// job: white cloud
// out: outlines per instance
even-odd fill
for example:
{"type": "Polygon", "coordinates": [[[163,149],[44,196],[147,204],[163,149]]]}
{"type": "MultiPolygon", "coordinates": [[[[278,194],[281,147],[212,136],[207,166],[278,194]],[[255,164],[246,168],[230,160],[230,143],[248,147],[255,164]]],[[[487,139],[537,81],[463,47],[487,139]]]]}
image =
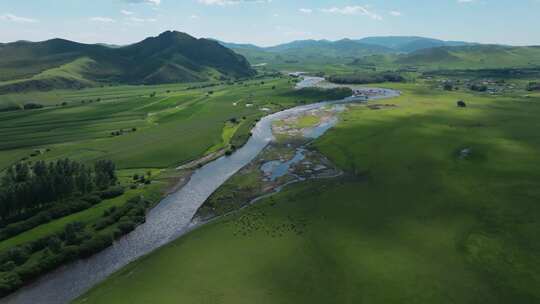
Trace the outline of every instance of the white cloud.
{"type": "Polygon", "coordinates": [[[298,10],[302,13],[309,14],[310,14],[314,11],[313,10],[308,8],[302,8],[298,10]]]}
{"type": "Polygon", "coordinates": [[[402,16],[402,13],[398,11],[391,11],[388,13],[392,16],[397,17],[402,16]]]}
{"type": "Polygon", "coordinates": [[[108,17],[101,17],[97,16],[99,17],[92,17],[88,20],[95,22],[108,23],[112,23],[117,22],[113,19],[108,17]]]}
{"type": "Polygon", "coordinates": [[[325,13],[345,15],[358,15],[367,16],[375,20],[382,20],[381,16],[373,12],[366,6],[346,6],[341,8],[337,7],[327,8],[320,9],[321,12],[325,13]]]}
{"type": "Polygon", "coordinates": [[[132,16],[126,19],[129,22],[141,23],[148,22],[155,22],[158,20],[154,18],[142,18],[134,16],[132,16]]]}
{"type": "Polygon", "coordinates": [[[130,16],[135,14],[134,12],[126,10],[121,10],[121,13],[126,16],[130,16]]]}
{"type": "Polygon", "coordinates": [[[161,0],[125,0],[126,2],[131,3],[144,3],[154,5],[159,5],[161,4],[161,0]]]}
{"type": "Polygon", "coordinates": [[[273,1],[271,0],[196,0],[200,3],[206,5],[215,5],[222,6],[235,5],[243,3],[269,3],[273,1]]]}
{"type": "Polygon", "coordinates": [[[11,14],[7,13],[9,14],[6,14],[0,15],[0,20],[2,21],[6,21],[18,23],[34,23],[38,22],[38,20],[30,18],[22,17],[11,14]]]}
{"type": "Polygon", "coordinates": [[[476,1],[477,0],[457,0],[458,3],[472,3],[476,1]]]}

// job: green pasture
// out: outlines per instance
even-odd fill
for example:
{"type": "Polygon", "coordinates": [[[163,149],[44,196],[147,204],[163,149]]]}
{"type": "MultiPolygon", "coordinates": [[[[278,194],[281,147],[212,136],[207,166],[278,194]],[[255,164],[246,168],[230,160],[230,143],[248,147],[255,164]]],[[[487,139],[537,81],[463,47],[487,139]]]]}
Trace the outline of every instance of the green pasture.
{"type": "Polygon", "coordinates": [[[387,106],[377,110],[355,105],[343,114],[338,125],[315,143],[315,147],[348,173],[340,179],[307,182],[289,187],[284,191],[255,205],[202,227],[123,269],[80,298],[75,303],[319,303],[540,303],[540,235],[540,135],[540,99],[478,96],[462,93],[435,91],[419,84],[388,85],[404,91],[402,97],[377,102],[387,106]],[[456,100],[465,100],[468,108],[457,108],[456,100]]]}
{"type": "Polygon", "coordinates": [[[36,110],[8,112],[0,112],[0,169],[22,159],[30,160],[68,158],[84,161],[94,161],[98,159],[112,159],[121,168],[162,168],[174,166],[200,157],[207,151],[224,146],[236,137],[248,135],[254,121],[264,115],[261,106],[276,110],[296,105],[300,101],[307,102],[318,101],[317,95],[297,96],[291,92],[292,84],[286,79],[262,79],[236,84],[186,90],[186,85],[171,86],[106,88],[82,90],[78,92],[60,92],[40,93],[56,103],[68,102],[63,106],[52,106],[36,110]],[[234,117],[243,123],[235,130],[227,127],[226,122],[234,117]],[[121,130],[120,136],[111,135],[121,130]]]}

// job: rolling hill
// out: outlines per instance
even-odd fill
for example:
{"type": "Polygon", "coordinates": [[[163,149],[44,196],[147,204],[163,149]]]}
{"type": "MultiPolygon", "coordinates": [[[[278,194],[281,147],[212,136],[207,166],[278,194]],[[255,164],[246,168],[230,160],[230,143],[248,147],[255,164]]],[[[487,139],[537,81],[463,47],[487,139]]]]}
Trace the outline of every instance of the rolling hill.
{"type": "Polygon", "coordinates": [[[518,47],[495,45],[471,45],[467,46],[442,47],[419,50],[409,54],[397,56],[393,62],[398,65],[413,66],[426,69],[436,69],[440,68],[447,69],[469,69],[492,68],[519,68],[540,66],[540,47],[518,47]]]}
{"type": "Polygon", "coordinates": [[[297,41],[272,47],[264,48],[249,44],[220,43],[243,55],[253,64],[265,63],[277,69],[293,69],[302,67],[313,66],[315,70],[322,65],[336,64],[348,68],[376,67],[380,69],[396,69],[408,67],[414,67],[420,70],[447,69],[487,69],[536,67],[540,66],[540,47],[534,46],[512,46],[480,44],[457,41],[448,41],[419,37],[399,37],[370,37],[359,40],[344,39],[339,41],[319,40],[309,40],[297,41]]]}
{"type": "Polygon", "coordinates": [[[388,48],[398,52],[402,52],[407,53],[414,52],[419,50],[433,48],[437,47],[452,46],[459,46],[474,45],[474,43],[470,43],[461,41],[446,41],[437,39],[414,36],[384,36],[380,37],[367,37],[356,41],[360,43],[379,46],[388,48]]]}
{"type": "Polygon", "coordinates": [[[195,38],[184,33],[167,31],[156,37],[151,37],[132,45],[112,48],[104,45],[90,45],[59,39],[55,39],[42,42],[29,42],[23,41],[0,45],[0,93],[17,92],[35,90],[46,90],[58,88],[80,88],[112,83],[127,84],[153,84],[204,81],[215,79],[247,77],[255,74],[246,59],[214,41],[195,38]]]}
{"type": "Polygon", "coordinates": [[[381,55],[411,53],[419,50],[449,46],[459,46],[476,45],[472,43],[457,41],[445,41],[436,39],[412,36],[390,36],[386,37],[367,37],[359,40],[345,39],[335,41],[325,40],[300,40],[269,47],[261,47],[251,44],[240,44],[225,42],[219,42],[223,45],[245,56],[253,63],[263,60],[270,61],[277,58],[281,58],[287,61],[296,60],[332,59],[357,58],[374,55],[381,55]]]}

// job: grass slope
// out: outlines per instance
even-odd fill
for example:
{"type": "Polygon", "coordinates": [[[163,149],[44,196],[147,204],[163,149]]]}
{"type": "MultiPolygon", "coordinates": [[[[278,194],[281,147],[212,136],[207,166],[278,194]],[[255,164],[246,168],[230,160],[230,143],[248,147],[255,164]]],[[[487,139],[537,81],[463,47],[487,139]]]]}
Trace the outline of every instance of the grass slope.
{"type": "Polygon", "coordinates": [[[237,78],[253,76],[254,72],[244,58],[214,41],[195,38],[183,33],[167,31],[156,37],[150,37],[138,43],[123,47],[113,48],[100,45],[89,45],[58,39],[35,43],[27,42],[19,42],[0,45],[0,93],[23,92],[37,90],[68,89],[95,86],[99,83],[148,84],[207,81],[223,78],[237,78]]]}
{"type": "Polygon", "coordinates": [[[461,93],[443,93],[412,85],[402,85],[403,97],[380,103],[395,103],[399,107],[380,110],[359,107],[345,113],[339,125],[316,143],[316,147],[347,172],[347,176],[339,180],[310,182],[294,186],[251,207],[207,225],[127,267],[79,299],[76,303],[239,303],[533,303],[540,301],[539,250],[540,210],[539,205],[540,139],[535,131],[539,127],[540,99],[478,97],[461,93]],[[468,109],[458,109],[455,102],[460,99],[468,101],[468,109]],[[472,148],[472,155],[462,159],[459,152],[465,148],[472,148]]]}
{"type": "Polygon", "coordinates": [[[512,47],[492,45],[477,45],[473,46],[449,47],[434,48],[421,50],[397,58],[396,63],[402,65],[413,65],[427,69],[470,69],[493,68],[513,68],[518,67],[523,68],[535,66],[540,66],[540,48],[536,47],[512,47]]]}

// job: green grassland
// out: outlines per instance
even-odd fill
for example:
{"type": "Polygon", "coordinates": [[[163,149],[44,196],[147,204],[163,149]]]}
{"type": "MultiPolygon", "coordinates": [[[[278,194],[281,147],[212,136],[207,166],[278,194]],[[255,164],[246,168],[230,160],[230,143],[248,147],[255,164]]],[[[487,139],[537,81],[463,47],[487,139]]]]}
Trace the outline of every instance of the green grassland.
{"type": "Polygon", "coordinates": [[[311,102],[326,98],[322,94],[299,95],[291,90],[292,84],[285,78],[265,78],[257,80],[190,90],[186,85],[169,86],[112,87],[75,91],[56,91],[49,93],[32,93],[35,98],[42,96],[51,104],[67,102],[64,106],[49,106],[39,110],[4,112],[0,114],[0,169],[24,158],[32,160],[66,158],[88,161],[106,158],[113,160],[121,169],[132,168],[162,168],[174,166],[200,157],[207,151],[224,146],[224,141],[238,143],[234,138],[248,136],[252,123],[266,113],[260,109],[265,107],[275,111],[302,102],[311,102]],[[226,128],[228,120],[234,118],[242,121],[236,130],[226,128]],[[123,129],[121,136],[110,135],[123,129]],[[30,156],[38,150],[38,155],[30,156]]]}
{"type": "Polygon", "coordinates": [[[331,181],[313,181],[295,185],[251,207],[210,223],[127,267],[80,298],[75,303],[300,303],[536,303],[540,301],[540,236],[540,187],[540,144],[539,129],[540,101],[538,97],[493,97],[432,89],[420,84],[391,84],[404,92],[400,98],[379,102],[398,106],[375,110],[360,105],[344,113],[339,124],[315,143],[316,147],[347,173],[344,177],[331,181]],[[456,107],[456,100],[466,100],[468,107],[464,109],[456,107]],[[460,152],[468,148],[472,152],[465,156],[460,152]]]}
{"type": "Polygon", "coordinates": [[[288,50],[281,52],[238,47],[232,49],[248,58],[252,65],[257,65],[259,69],[268,70],[278,70],[316,72],[324,72],[328,74],[347,73],[357,71],[414,69],[420,71],[435,71],[441,69],[492,69],[525,68],[540,67],[540,47],[514,47],[494,45],[470,45],[468,46],[440,47],[423,49],[408,53],[400,53],[376,52],[351,55],[348,48],[338,49],[340,56],[323,49],[313,52],[312,48],[308,46],[296,49],[292,52],[288,50]]]}
{"type": "Polygon", "coordinates": [[[6,262],[13,251],[24,250],[25,260],[16,265],[16,269],[8,269],[9,261],[3,264],[0,281],[2,295],[9,293],[39,276],[75,258],[66,254],[70,249],[85,256],[107,247],[113,239],[130,231],[143,220],[144,211],[160,201],[163,195],[181,179],[185,179],[190,172],[174,170],[176,166],[220,150],[241,147],[249,137],[252,127],[260,117],[268,113],[301,104],[350,96],[350,90],[293,90],[294,83],[288,78],[262,76],[248,81],[146,86],[128,86],[56,91],[13,95],[0,95],[0,103],[25,103],[29,95],[35,98],[32,102],[44,105],[39,109],[0,112],[0,178],[4,169],[20,161],[31,163],[39,160],[50,161],[67,158],[91,165],[98,160],[106,159],[114,161],[121,186],[127,191],[121,196],[102,201],[84,210],[32,227],[0,242],[0,251],[6,262]],[[33,246],[46,240],[56,240],[72,225],[77,225],[78,235],[84,242],[71,247],[60,244],[60,252],[33,246]]]}

